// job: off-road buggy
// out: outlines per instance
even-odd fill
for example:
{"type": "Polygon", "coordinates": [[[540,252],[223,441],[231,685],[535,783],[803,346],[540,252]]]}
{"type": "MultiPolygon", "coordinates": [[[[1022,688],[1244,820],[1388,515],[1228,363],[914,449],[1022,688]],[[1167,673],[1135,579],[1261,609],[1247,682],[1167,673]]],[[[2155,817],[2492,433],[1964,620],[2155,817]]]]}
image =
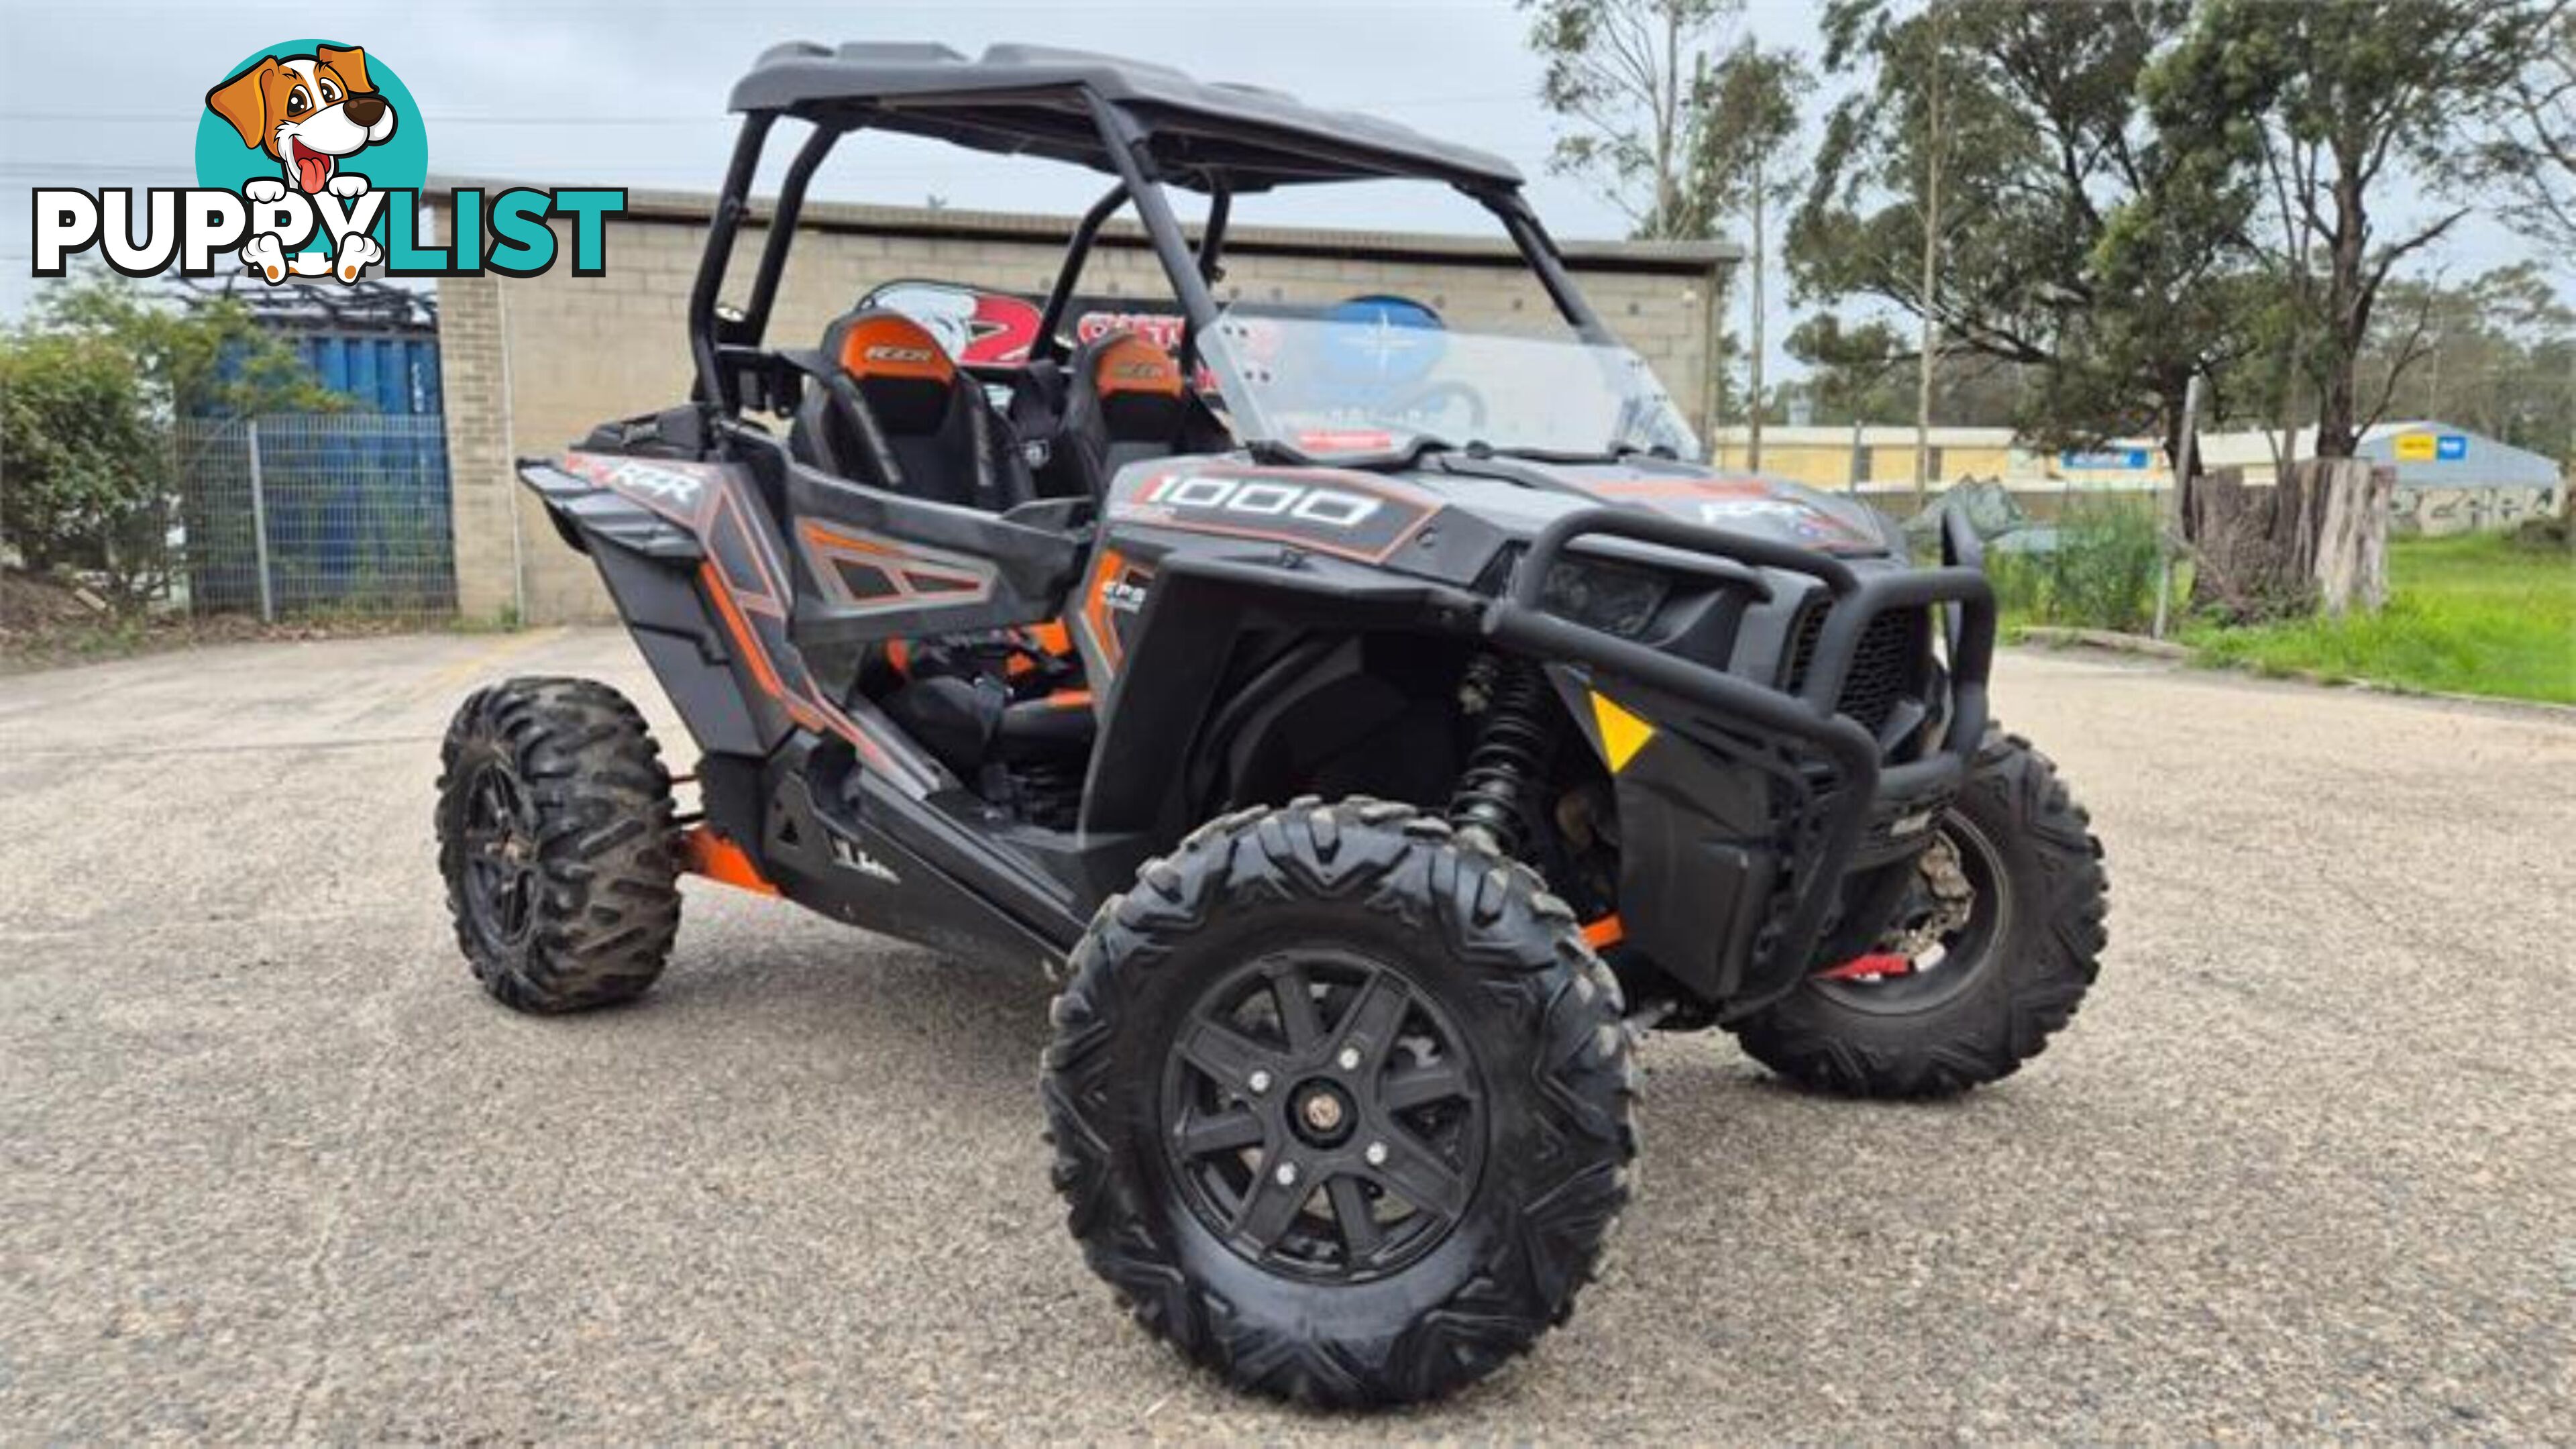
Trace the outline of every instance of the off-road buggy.
{"type": "Polygon", "coordinates": [[[2008,1075],[2075,1011],[2104,942],[2100,852],[2047,760],[1987,723],[1994,608],[1968,529],[1947,529],[1940,565],[1916,567],[1897,526],[1849,501],[1710,469],[1657,382],[1585,301],[1504,161],[1393,126],[1140,64],[1044,49],[788,45],[766,53],[731,97],[744,120],[686,311],[695,395],[521,468],[570,546],[588,553],[699,751],[687,815],[637,710],[600,683],[521,678],[476,693],[446,737],[437,834],[462,948],[488,992],[520,1010],[560,1012],[635,998],[664,968],[687,871],[780,896],[849,923],[1060,980],[1041,1084],[1056,1181],[1089,1260],[1147,1326],[1241,1386],[1332,1404],[1422,1400],[1486,1374],[1567,1315],[1630,1191],[1632,1038],[1648,1026],[1728,1028],[1756,1058],[1796,1081],[1873,1096],[1942,1093],[2008,1075]],[[866,306],[834,320],[813,350],[763,343],[810,178],[839,138],[869,128],[1069,162],[1115,178],[1077,225],[1026,359],[970,370],[917,317],[866,306]],[[1393,297],[1303,308],[1219,303],[1234,199],[1276,188],[1391,178],[1442,183],[1482,206],[1511,240],[1552,337],[1488,335],[1393,297]],[[1130,209],[1178,304],[1175,329],[1068,338],[1067,301],[1113,214],[1130,209]],[[721,300],[763,144],[782,119],[806,125],[737,308],[721,300]],[[1195,226],[1177,219],[1167,187],[1205,198],[1195,226]]]}

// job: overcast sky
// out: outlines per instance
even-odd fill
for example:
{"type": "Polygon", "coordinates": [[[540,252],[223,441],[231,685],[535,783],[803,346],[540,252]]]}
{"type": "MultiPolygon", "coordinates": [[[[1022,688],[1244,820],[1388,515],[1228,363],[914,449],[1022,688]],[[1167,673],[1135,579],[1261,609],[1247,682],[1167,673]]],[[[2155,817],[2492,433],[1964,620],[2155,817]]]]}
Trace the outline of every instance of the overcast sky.
{"type": "MultiPolygon", "coordinates": [[[[763,48],[783,40],[930,39],[971,54],[990,42],[1015,40],[1096,49],[1175,65],[1205,79],[1246,81],[1289,91],[1312,103],[1367,110],[1506,155],[1528,173],[1539,210],[1562,238],[1619,236],[1623,217],[1580,186],[1545,172],[1553,124],[1533,99],[1540,69],[1525,47],[1526,22],[1509,0],[786,0],[742,4],[541,0],[456,4],[236,0],[180,5],[124,0],[0,0],[0,187],[193,185],[191,151],[205,92],[238,57],[281,39],[319,34],[362,45],[397,69],[424,113],[434,173],[704,190],[718,181],[731,131],[722,107],[728,87],[763,48]]],[[[957,206],[1073,212],[1088,204],[1102,184],[1088,172],[879,136],[841,148],[815,186],[818,197],[915,205],[934,193],[957,206]]],[[[1437,230],[1487,230],[1472,207],[1422,207],[1435,191],[1326,188],[1244,202],[1242,221],[1437,230]]],[[[0,205],[0,310],[15,315],[29,294],[29,205],[0,205]]],[[[1751,0],[1746,24],[1768,43],[1815,50],[1812,0],[1751,0]]],[[[2436,261],[2461,274],[2523,255],[2520,244],[2492,225],[2476,225],[2436,261]]],[[[1792,311],[1776,283],[1771,338],[1783,337],[1792,311]]]]}

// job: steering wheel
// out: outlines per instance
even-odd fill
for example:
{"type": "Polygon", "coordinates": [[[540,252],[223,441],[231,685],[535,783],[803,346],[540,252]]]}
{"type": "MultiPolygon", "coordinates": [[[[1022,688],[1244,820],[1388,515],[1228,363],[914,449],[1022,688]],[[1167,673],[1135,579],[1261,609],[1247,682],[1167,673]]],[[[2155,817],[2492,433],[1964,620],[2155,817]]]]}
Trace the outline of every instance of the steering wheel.
{"type": "Polygon", "coordinates": [[[1433,383],[1415,394],[1396,410],[1399,415],[1409,416],[1445,408],[1454,403],[1463,403],[1468,414],[1468,431],[1479,435],[1485,430],[1490,411],[1486,398],[1478,388],[1461,380],[1449,379],[1433,383]]]}

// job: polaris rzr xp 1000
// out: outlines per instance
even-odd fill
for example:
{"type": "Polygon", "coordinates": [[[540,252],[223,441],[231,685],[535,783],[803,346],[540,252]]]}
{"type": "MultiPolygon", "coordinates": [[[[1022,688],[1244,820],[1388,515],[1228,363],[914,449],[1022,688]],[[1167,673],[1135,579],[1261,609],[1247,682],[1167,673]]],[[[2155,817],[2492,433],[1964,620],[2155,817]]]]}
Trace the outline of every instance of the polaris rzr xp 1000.
{"type": "Polygon", "coordinates": [[[588,554],[697,749],[688,815],[635,708],[596,682],[519,678],[476,693],[446,737],[437,831],[462,948],[487,991],[519,1010],[561,1012],[637,997],[660,973],[678,922],[677,875],[694,871],[957,955],[1044,970],[1060,983],[1041,1083],[1055,1176],[1088,1259],[1146,1326],[1239,1385],[1332,1405],[1423,1400],[1486,1374],[1567,1315],[1630,1191],[1632,1038],[1648,1026],[1728,1028],[1757,1059],[1798,1082],[1871,1096],[1945,1093],[2008,1075],[2075,1012],[2105,941],[2100,851],[2048,761],[1987,719],[1995,608],[1969,530],[1945,528],[1937,566],[1915,565],[1899,527],[1850,500],[1712,469],[1654,378],[1586,302],[1504,161],[1395,126],[1097,55],[997,46],[975,61],[931,45],[772,49],[732,93],[743,123],[686,311],[694,396],[521,468],[569,545],[588,554]],[[914,313],[861,304],[805,345],[764,340],[810,178],[843,135],[874,128],[1094,168],[1112,184],[1080,221],[1024,356],[974,362],[914,313]],[[1238,199],[1280,188],[1391,179],[1443,184],[1490,213],[1527,270],[1514,336],[1482,331],[1396,297],[1220,302],[1227,221],[1238,199]],[[1076,328],[1070,311],[1086,257],[1122,210],[1170,283],[1177,321],[1146,332],[1076,328]],[[722,297],[764,143],[782,120],[804,130],[736,306],[722,297]],[[1169,190],[1205,199],[1185,227],[1169,190]]]}

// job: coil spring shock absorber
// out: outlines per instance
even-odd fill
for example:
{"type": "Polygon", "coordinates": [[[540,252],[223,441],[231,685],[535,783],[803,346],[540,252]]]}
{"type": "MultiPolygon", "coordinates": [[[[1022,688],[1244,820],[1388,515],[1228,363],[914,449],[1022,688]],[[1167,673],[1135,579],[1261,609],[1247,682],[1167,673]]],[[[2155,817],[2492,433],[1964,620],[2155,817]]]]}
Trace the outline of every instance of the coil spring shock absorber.
{"type": "Polygon", "coordinates": [[[1464,687],[1486,699],[1483,723],[1449,804],[1448,818],[1461,833],[1478,832],[1501,854],[1516,857],[1527,842],[1528,824],[1558,743],[1560,719],[1542,669],[1526,661],[1484,655],[1471,664],[1464,687]]]}

